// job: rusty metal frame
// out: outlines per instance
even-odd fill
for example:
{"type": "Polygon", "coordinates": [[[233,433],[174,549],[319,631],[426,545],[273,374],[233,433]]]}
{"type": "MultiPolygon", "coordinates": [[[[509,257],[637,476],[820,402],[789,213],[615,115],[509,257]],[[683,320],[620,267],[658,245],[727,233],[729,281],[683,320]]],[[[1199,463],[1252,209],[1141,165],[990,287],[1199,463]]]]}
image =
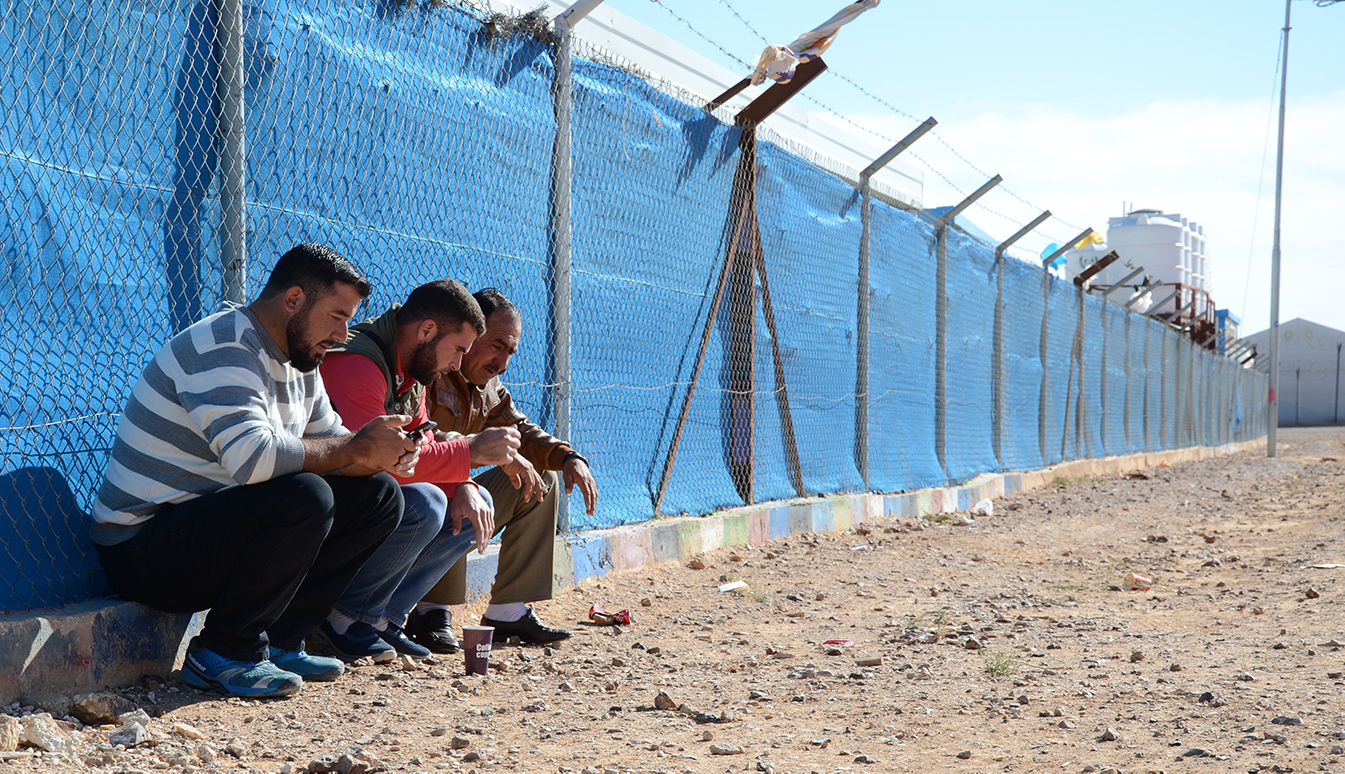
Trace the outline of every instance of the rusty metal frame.
{"type": "MultiPolygon", "coordinates": [[[[787,383],[756,212],[756,127],[828,68],[820,57],[799,66],[790,82],[774,84],[735,116],[735,124],[742,129],[739,146],[741,153],[734,180],[730,219],[735,223],[702,333],[688,388],[683,401],[653,502],[655,514],[660,513],[713,330],[733,275],[754,272],[762,288],[763,315],[772,340],[776,393],[791,481],[799,496],[806,495],[788,395],[787,383]]],[[[731,357],[730,384],[737,386],[740,381],[745,389],[735,389],[730,399],[744,402],[741,411],[730,410],[730,437],[745,431],[749,450],[745,460],[733,460],[733,446],[730,442],[730,471],[740,495],[748,505],[753,502],[755,389],[754,352],[755,287],[748,293],[730,292],[730,317],[748,320],[748,325],[733,325],[730,331],[730,353],[742,349],[749,353],[747,360],[731,357]],[[740,414],[748,417],[746,429],[735,425],[740,414]]],[[[706,106],[710,112],[747,87],[746,79],[706,106]]]]}

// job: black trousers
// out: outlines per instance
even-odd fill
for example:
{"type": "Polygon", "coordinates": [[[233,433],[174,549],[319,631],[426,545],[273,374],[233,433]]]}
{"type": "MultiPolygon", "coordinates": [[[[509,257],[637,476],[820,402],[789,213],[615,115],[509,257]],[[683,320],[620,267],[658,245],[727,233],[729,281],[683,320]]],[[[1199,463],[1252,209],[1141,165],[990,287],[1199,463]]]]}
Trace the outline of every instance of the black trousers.
{"type": "Polygon", "coordinates": [[[115,546],[98,546],[99,557],[112,587],[124,598],[169,613],[188,613],[210,609],[199,640],[204,646],[230,659],[253,662],[267,659],[269,643],[286,650],[301,649],[304,637],[322,622],[365,561],[399,525],[403,504],[399,486],[389,474],[364,478],[298,473],[251,485],[230,487],[162,510],[131,539],[115,546]]]}

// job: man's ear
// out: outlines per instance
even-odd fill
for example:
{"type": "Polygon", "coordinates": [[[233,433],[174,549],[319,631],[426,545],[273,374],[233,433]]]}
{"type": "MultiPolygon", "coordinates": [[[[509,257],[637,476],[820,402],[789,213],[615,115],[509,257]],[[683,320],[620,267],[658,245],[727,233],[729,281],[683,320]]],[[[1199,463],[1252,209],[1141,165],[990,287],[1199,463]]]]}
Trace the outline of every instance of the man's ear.
{"type": "Polygon", "coordinates": [[[438,330],[437,324],[433,319],[425,318],[417,328],[417,342],[432,341],[437,336],[438,330]]]}
{"type": "Polygon", "coordinates": [[[294,285],[287,290],[282,297],[284,310],[291,315],[296,314],[304,308],[306,301],[306,295],[302,287],[298,285],[294,285]]]}

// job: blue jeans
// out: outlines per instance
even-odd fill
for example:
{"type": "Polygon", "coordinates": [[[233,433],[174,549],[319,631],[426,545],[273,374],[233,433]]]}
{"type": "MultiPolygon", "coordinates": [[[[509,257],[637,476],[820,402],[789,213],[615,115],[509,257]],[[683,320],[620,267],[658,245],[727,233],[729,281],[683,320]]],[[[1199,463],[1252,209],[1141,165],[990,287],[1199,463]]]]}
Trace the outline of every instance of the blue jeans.
{"type": "MultiPolygon", "coordinates": [[[[474,527],[465,519],[458,535],[452,535],[452,522],[449,516],[450,501],[442,489],[432,484],[416,483],[401,485],[404,507],[400,525],[362,567],[334,607],[337,612],[364,623],[375,624],[384,618],[397,627],[403,627],[411,610],[453,564],[476,544],[474,527]]],[[[488,492],[478,489],[492,506],[488,492]]]]}

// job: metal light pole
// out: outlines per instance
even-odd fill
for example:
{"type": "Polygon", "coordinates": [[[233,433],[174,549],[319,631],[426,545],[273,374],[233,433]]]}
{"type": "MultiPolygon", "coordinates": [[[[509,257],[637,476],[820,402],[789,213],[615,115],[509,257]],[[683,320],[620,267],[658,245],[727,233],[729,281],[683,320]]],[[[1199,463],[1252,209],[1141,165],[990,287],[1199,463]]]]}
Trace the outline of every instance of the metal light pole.
{"type": "MultiPolygon", "coordinates": [[[[1276,434],[1278,423],[1278,402],[1279,362],[1278,358],[1279,336],[1278,329],[1279,319],[1281,243],[1281,210],[1288,53],[1290,22],[1291,0],[1286,0],[1286,12],[1281,73],[1282,78],[1280,98],[1275,201],[1274,236],[1272,253],[1271,296],[1271,315],[1269,345],[1269,374],[1267,456],[1276,457],[1276,434]]],[[[1337,3],[1342,0],[1315,0],[1316,4],[1323,7],[1337,3]]]]}
{"type": "Polygon", "coordinates": [[[1278,359],[1281,246],[1281,214],[1287,75],[1288,49],[1289,43],[1291,0],[1286,0],[1286,12],[1281,70],[1282,79],[1280,97],[1277,154],[1273,245],[1272,254],[1269,354],[1270,368],[1269,372],[1267,453],[1270,458],[1276,457],[1276,441],[1278,422],[1278,403],[1279,363],[1278,359]]]}

